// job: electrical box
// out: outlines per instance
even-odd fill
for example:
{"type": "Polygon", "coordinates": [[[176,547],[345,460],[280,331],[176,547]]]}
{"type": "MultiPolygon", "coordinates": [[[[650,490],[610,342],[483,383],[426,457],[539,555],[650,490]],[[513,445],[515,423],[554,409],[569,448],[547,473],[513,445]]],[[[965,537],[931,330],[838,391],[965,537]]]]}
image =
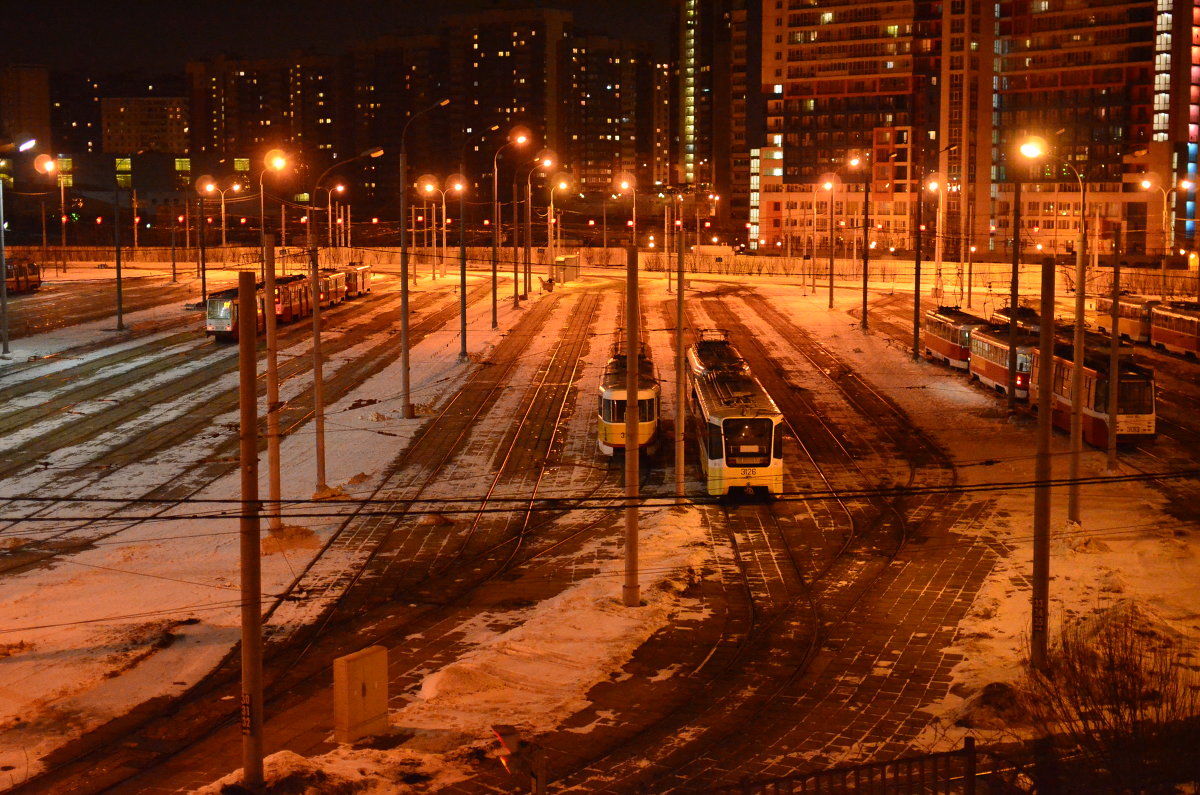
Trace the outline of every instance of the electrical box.
{"type": "Polygon", "coordinates": [[[384,732],[388,729],[388,678],[387,649],[382,646],[373,646],[336,659],[333,665],[334,685],[335,740],[339,743],[351,743],[363,737],[384,732]]]}

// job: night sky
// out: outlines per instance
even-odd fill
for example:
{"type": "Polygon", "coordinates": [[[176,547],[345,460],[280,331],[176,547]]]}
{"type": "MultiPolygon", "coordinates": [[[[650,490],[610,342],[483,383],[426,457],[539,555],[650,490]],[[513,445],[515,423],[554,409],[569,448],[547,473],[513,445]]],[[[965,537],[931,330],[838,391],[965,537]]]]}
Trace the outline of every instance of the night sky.
{"type": "Polygon", "coordinates": [[[298,49],[334,54],[350,43],[386,34],[408,34],[435,30],[439,15],[500,7],[532,7],[563,8],[575,11],[577,25],[586,31],[657,42],[660,55],[665,55],[669,32],[669,0],[558,0],[554,2],[512,2],[491,0],[326,0],[256,1],[204,0],[180,1],[126,0],[64,0],[46,5],[35,3],[9,3],[4,15],[5,43],[0,58],[8,62],[44,65],[52,70],[78,68],[96,69],[99,73],[142,69],[148,73],[182,73],[186,61],[207,59],[222,54],[251,58],[283,56],[298,49]]]}

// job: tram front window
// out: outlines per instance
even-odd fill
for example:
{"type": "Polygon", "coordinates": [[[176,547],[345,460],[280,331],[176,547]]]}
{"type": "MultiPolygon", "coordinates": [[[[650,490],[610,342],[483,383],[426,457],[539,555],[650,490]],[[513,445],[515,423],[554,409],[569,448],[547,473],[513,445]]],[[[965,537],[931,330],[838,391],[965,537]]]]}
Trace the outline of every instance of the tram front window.
{"type": "Polygon", "coordinates": [[[230,320],[232,313],[232,300],[210,300],[208,303],[208,317],[213,320],[230,320]]]}
{"type": "Polygon", "coordinates": [[[724,426],[726,461],[727,466],[742,467],[761,467],[769,465],[772,446],[772,435],[773,425],[770,419],[756,418],[725,419],[724,426]]]}
{"type": "Polygon", "coordinates": [[[1154,410],[1154,398],[1152,385],[1144,381],[1128,381],[1119,383],[1120,389],[1118,404],[1119,414],[1136,415],[1152,414],[1154,410]]]}

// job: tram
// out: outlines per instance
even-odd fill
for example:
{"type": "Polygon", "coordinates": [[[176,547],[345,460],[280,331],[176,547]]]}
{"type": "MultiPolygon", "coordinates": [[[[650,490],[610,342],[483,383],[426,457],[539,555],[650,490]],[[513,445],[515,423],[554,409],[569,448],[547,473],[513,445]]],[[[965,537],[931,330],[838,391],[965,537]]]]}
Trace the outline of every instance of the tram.
{"type": "MultiPolygon", "coordinates": [[[[1119,358],[1116,433],[1118,442],[1140,441],[1154,438],[1156,429],[1154,372],[1133,362],[1130,354],[1119,358]]],[[[1092,446],[1107,448],[1110,418],[1108,400],[1110,362],[1109,351],[1101,341],[1092,340],[1085,352],[1083,365],[1082,438],[1092,446]]],[[[1071,402],[1070,389],[1074,368],[1074,346],[1060,341],[1055,347],[1052,369],[1052,416],[1054,425],[1069,432],[1071,423],[1071,402]]],[[[1039,374],[1040,351],[1034,349],[1031,359],[1030,397],[1035,406],[1040,391],[1039,374]]]]}
{"type": "MultiPolygon", "coordinates": [[[[277,322],[284,325],[312,315],[311,286],[310,278],[302,273],[276,278],[274,303],[277,322]]],[[[238,337],[238,321],[239,309],[238,288],[234,287],[213,293],[208,296],[206,311],[206,333],[219,341],[236,341],[238,337]]],[[[346,272],[339,269],[321,270],[318,284],[320,307],[328,307],[346,300],[347,294],[346,272]]],[[[259,281],[256,285],[256,329],[259,334],[265,331],[265,312],[263,306],[264,285],[259,281]]]]}
{"type": "MultiPolygon", "coordinates": [[[[1160,304],[1160,300],[1137,296],[1119,296],[1118,301],[1118,311],[1117,330],[1119,335],[1134,342],[1150,342],[1152,310],[1160,304]]],[[[1095,313],[1094,324],[1098,331],[1110,335],[1112,323],[1111,317],[1113,302],[1111,296],[1098,296],[1095,300],[1095,313]]]]}
{"type": "MultiPolygon", "coordinates": [[[[1035,334],[1040,333],[1040,315],[1036,310],[1029,306],[1018,305],[1016,315],[1018,329],[1035,334]]],[[[1011,322],[1011,306],[1005,306],[995,310],[991,316],[990,324],[1008,326],[1011,322]]]]}
{"type": "Polygon", "coordinates": [[[1194,357],[1200,353],[1200,302],[1172,302],[1155,306],[1151,311],[1150,326],[1150,343],[1157,348],[1194,357]]]}
{"type": "Polygon", "coordinates": [[[38,265],[30,260],[21,258],[14,258],[7,261],[5,271],[6,275],[5,282],[6,291],[10,294],[14,294],[33,291],[39,288],[42,283],[41,273],[38,265]]]}
{"type": "Polygon", "coordinates": [[[783,484],[783,432],[781,412],[722,330],[705,330],[687,352],[688,372],[690,381],[689,408],[708,495],[724,496],[732,492],[764,492],[769,495],[781,493],[783,484]]]}
{"type": "Polygon", "coordinates": [[[970,340],[972,331],[988,326],[987,321],[974,315],[962,311],[957,307],[939,307],[926,311],[924,321],[924,352],[926,357],[933,359],[940,359],[952,367],[967,370],[970,357],[970,340]]]}
{"type": "MultiPolygon", "coordinates": [[[[968,371],[971,377],[1003,394],[1008,394],[1009,353],[1011,349],[1008,325],[990,325],[974,330],[971,336],[971,351],[968,371]]],[[[1039,341],[1035,334],[1018,332],[1016,344],[1017,355],[1014,396],[1022,399],[1028,396],[1031,356],[1039,341]]]]}
{"type": "MultiPolygon", "coordinates": [[[[615,351],[604,367],[598,390],[599,399],[597,416],[598,436],[598,448],[602,454],[611,456],[626,449],[626,410],[628,402],[628,356],[622,351],[615,351]]],[[[653,363],[642,347],[636,358],[637,376],[637,401],[638,419],[636,443],[640,451],[653,449],[656,444],[660,412],[660,387],[653,363]]]]}

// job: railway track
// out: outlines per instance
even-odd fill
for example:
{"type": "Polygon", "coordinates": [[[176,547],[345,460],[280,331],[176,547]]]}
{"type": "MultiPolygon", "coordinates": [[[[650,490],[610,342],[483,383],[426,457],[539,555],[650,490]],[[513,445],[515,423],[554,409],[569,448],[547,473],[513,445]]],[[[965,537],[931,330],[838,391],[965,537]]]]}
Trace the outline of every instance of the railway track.
{"type": "MultiPolygon", "coordinates": [[[[842,632],[852,613],[902,548],[910,526],[901,507],[884,500],[865,509],[833,499],[808,513],[788,512],[793,504],[785,500],[766,506],[743,506],[710,516],[707,521],[717,566],[726,576],[724,591],[737,607],[713,651],[725,648],[725,654],[710,654],[681,690],[685,695],[673,708],[639,731],[632,731],[591,760],[575,760],[558,784],[567,792],[687,791],[698,781],[709,787],[726,775],[744,774],[764,745],[764,735],[754,729],[763,715],[777,711],[804,677],[811,674],[830,632],[842,632]]],[[[716,325],[732,329],[735,342],[780,406],[788,423],[789,461],[788,490],[804,488],[797,483],[819,482],[828,491],[871,483],[879,474],[864,472],[856,463],[857,452],[843,444],[840,430],[825,422],[811,404],[806,404],[755,340],[722,302],[705,301],[704,310],[716,325]]],[[[864,406],[864,394],[856,394],[858,412],[878,411],[878,405],[864,406]]],[[[815,366],[830,367],[828,359],[815,366]]]]}
{"type": "MultiPolygon", "coordinates": [[[[167,350],[136,348],[98,362],[84,375],[79,386],[10,416],[8,433],[36,429],[46,416],[59,417],[70,406],[95,399],[109,384],[130,389],[131,399],[85,415],[82,420],[63,422],[57,433],[40,433],[24,446],[8,452],[9,478],[37,466],[33,454],[43,449],[84,449],[77,461],[61,461],[44,481],[57,499],[35,503],[14,498],[4,506],[7,515],[23,517],[0,526],[0,533],[13,536],[19,526],[34,521],[50,529],[29,533],[29,541],[7,547],[0,563],[0,571],[15,571],[115,537],[151,517],[167,513],[236,467],[237,440],[232,434],[219,436],[203,460],[189,464],[168,483],[129,497],[102,502],[86,519],[72,502],[65,510],[59,500],[83,495],[120,494],[126,489],[106,485],[125,476],[125,470],[210,432],[215,418],[237,408],[236,349],[205,344],[193,334],[166,338],[167,350]],[[143,416],[148,395],[155,396],[158,415],[146,430],[143,416]],[[113,438],[109,430],[127,422],[138,429],[113,438]],[[225,375],[228,383],[223,392],[213,392],[212,381],[225,375]],[[57,527],[49,524],[65,511],[73,516],[57,527]],[[184,365],[181,376],[163,361],[184,365]],[[199,366],[193,362],[198,351],[204,357],[199,366]]],[[[396,358],[395,345],[386,339],[358,357],[354,369],[333,374],[326,384],[331,403],[396,358]]],[[[337,335],[325,344],[328,357],[351,348],[360,336],[390,328],[398,316],[390,301],[383,301],[354,335],[337,335]]],[[[415,343],[453,315],[453,300],[424,295],[416,304],[417,311],[432,310],[413,326],[415,343]]],[[[280,433],[286,436],[311,416],[311,399],[297,394],[280,413],[280,433]]],[[[281,384],[311,371],[311,361],[307,356],[282,360],[279,370],[281,384]]],[[[281,330],[280,348],[305,340],[306,329],[292,325],[281,330]]],[[[31,399],[39,388],[54,389],[26,382],[18,387],[31,399]]],[[[260,395],[265,391],[265,375],[258,376],[260,395]]],[[[0,392],[0,397],[21,398],[0,392]]]]}
{"type": "MultiPolygon", "coordinates": [[[[381,621],[373,629],[380,641],[429,632],[429,641],[406,644],[414,677],[437,655],[429,650],[455,629],[454,605],[505,571],[519,566],[546,565],[597,531],[602,521],[558,527],[552,512],[533,512],[533,496],[513,516],[485,514],[471,540],[456,547],[428,543],[442,535],[438,528],[404,516],[419,498],[420,487],[399,485],[421,465],[420,446],[427,446],[433,467],[447,458],[446,441],[460,454],[473,448],[466,431],[479,410],[465,408],[473,400],[481,405],[496,405],[495,392],[504,388],[503,368],[484,364],[476,379],[429,427],[397,466],[393,484],[396,510],[357,524],[390,523],[396,527],[368,540],[372,530],[356,533],[350,520],[329,549],[344,547],[328,556],[345,563],[347,545],[358,544],[363,562],[355,582],[362,590],[340,586],[347,595],[330,615],[354,615],[360,624],[375,621],[362,613],[382,598],[385,613],[396,611],[395,597],[412,601],[413,610],[391,622],[381,621]]],[[[532,398],[534,409],[525,417],[524,427],[511,426],[495,455],[508,463],[500,469],[519,492],[528,493],[531,484],[525,473],[531,460],[542,460],[542,467],[552,466],[556,458],[546,452],[555,444],[562,417],[574,413],[574,383],[595,308],[596,296],[583,296],[583,311],[571,312],[571,329],[548,357],[539,375],[518,397],[518,402],[532,398]]],[[[279,667],[276,688],[281,699],[270,702],[272,710],[286,709],[290,687],[329,663],[324,655],[339,642],[291,635],[287,631],[273,635],[272,658],[279,667]]],[[[155,746],[154,761],[169,776],[173,764],[161,753],[163,744],[174,745],[173,753],[192,744],[196,737],[182,738],[166,727],[152,722],[131,735],[127,752],[105,762],[107,772],[119,778],[131,758],[147,759],[149,746],[155,746]]],[[[205,707],[229,680],[228,672],[216,675],[195,691],[196,703],[182,705],[181,719],[219,733],[229,722],[228,712],[215,713],[205,707]]],[[[515,368],[524,347],[540,326],[536,313],[548,314],[553,302],[541,301],[495,351],[493,363],[507,357],[515,368]]],[[[299,577],[293,592],[309,602],[336,599],[337,585],[318,584],[317,565],[299,577]],[[315,592],[319,586],[327,589],[324,596],[315,592]]],[[[595,490],[613,487],[604,470],[596,470],[595,490]]],[[[361,637],[343,638],[340,643],[361,644],[361,637]]],[[[431,470],[430,482],[437,481],[437,472],[431,470]]]]}

